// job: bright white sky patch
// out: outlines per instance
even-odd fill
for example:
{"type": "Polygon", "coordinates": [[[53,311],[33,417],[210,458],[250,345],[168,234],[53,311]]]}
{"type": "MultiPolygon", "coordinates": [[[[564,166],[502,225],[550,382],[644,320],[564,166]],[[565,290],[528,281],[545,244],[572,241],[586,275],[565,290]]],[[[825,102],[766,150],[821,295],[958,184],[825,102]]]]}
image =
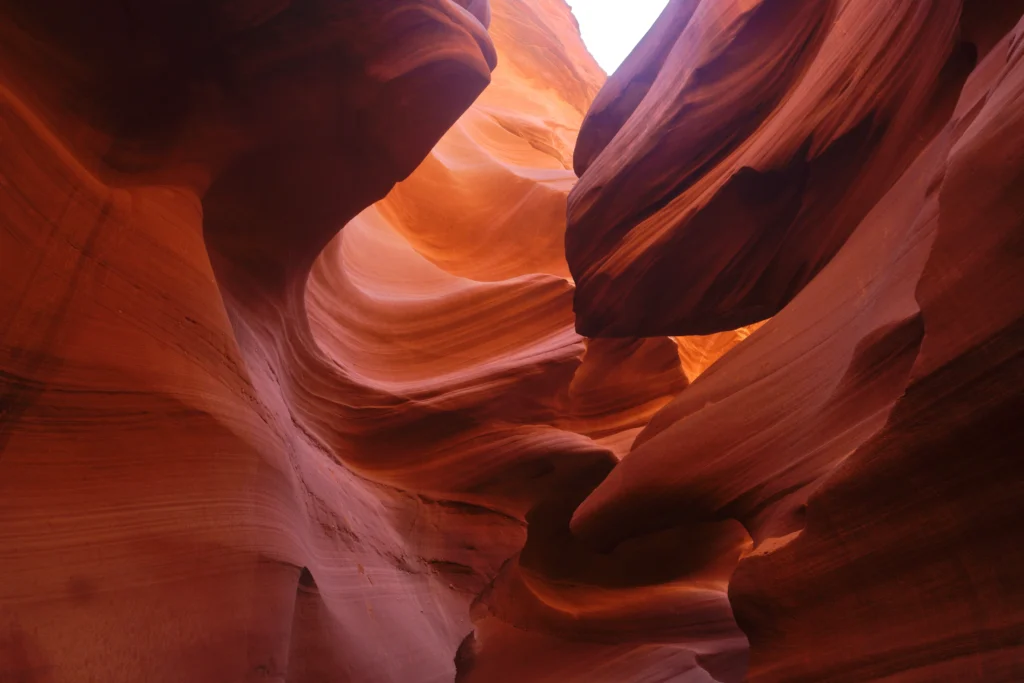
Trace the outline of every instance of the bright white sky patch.
{"type": "Polygon", "coordinates": [[[589,51],[608,74],[612,74],[646,33],[664,8],[668,0],[567,0],[580,25],[582,37],[589,51]]]}

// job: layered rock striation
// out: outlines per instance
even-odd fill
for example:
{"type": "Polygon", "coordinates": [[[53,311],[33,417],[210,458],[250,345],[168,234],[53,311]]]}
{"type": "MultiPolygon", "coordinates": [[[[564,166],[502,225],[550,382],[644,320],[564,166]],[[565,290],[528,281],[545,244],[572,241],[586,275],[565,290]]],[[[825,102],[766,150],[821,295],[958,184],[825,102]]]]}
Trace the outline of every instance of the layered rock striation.
{"type": "MultiPolygon", "coordinates": [[[[1011,681],[1021,678],[1022,593],[1010,577],[1020,569],[1019,533],[1010,520],[1021,517],[1021,416],[1024,294],[1019,244],[1024,231],[1024,122],[1020,114],[1023,72],[1021,4],[848,2],[834,3],[676,3],[658,20],[677,40],[669,50],[642,45],[596,100],[582,130],[575,163],[584,172],[570,199],[567,253],[577,284],[578,328],[596,334],[713,331],[772,313],[774,317],[650,420],[630,452],[573,514],[572,530],[594,546],[610,548],[651,533],[737,519],[754,540],[729,580],[729,597],[738,621],[751,642],[749,681],[1011,681]],[[657,74],[641,96],[622,85],[631,73],[657,74]]],[[[647,41],[671,40],[655,28],[647,41]]]]}
{"type": "Polygon", "coordinates": [[[620,70],[607,79],[587,53],[563,0],[338,0],[57,3],[0,2],[0,589],[0,681],[354,682],[1020,680],[1020,515],[1024,304],[1020,240],[1024,230],[1024,3],[674,0],[620,70]]]}
{"type": "MultiPolygon", "coordinates": [[[[578,680],[615,661],[620,672],[697,661],[664,614],[623,643],[608,634],[664,589],[621,586],[622,603],[593,617],[601,638],[580,638],[565,627],[566,609],[524,575],[556,588],[554,549],[540,539],[519,562],[532,519],[567,536],[569,514],[612,467],[647,419],[704,368],[681,357],[672,338],[589,344],[573,331],[572,290],[562,246],[575,133],[604,76],[586,53],[564,3],[310,1],[289,3],[103,3],[88,7],[4,5],[0,145],[2,368],[0,440],[0,671],[4,680],[211,681],[388,681],[499,680],[488,670],[510,657],[539,671],[555,660],[575,671],[574,647],[589,659],[578,680]],[[518,614],[501,591],[534,596],[535,607],[518,614]],[[529,646],[512,636],[532,622],[529,646]]],[[[575,599],[602,592],[611,570],[596,573],[575,599]]],[[[746,643],[728,615],[727,638],[746,643]]]]}

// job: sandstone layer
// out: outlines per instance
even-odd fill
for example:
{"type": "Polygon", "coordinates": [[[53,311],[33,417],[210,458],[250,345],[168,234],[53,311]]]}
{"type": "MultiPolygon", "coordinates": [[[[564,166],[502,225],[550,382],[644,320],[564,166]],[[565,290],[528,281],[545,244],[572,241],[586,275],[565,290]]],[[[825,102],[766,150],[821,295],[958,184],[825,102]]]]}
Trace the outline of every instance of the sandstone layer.
{"type": "Polygon", "coordinates": [[[578,328],[600,334],[711,331],[771,313],[778,314],[652,418],[624,459],[573,514],[572,530],[596,547],[610,548],[656,532],[738,520],[754,540],[730,579],[729,596],[738,621],[751,642],[749,681],[1015,681],[1023,677],[1024,594],[1012,579],[1024,562],[1016,520],[1024,514],[1019,443],[1024,431],[1024,289],[1021,239],[1024,234],[1024,24],[1021,3],[773,3],[671,3],[659,22],[682,28],[669,52],[640,47],[629,69],[656,75],[639,104],[613,76],[587,116],[576,155],[582,178],[570,199],[568,258],[577,279],[578,328]],[[684,57],[694,70],[672,68],[673,58],[684,57]],[[739,57],[755,46],[763,56],[739,57]]]}
{"type": "Polygon", "coordinates": [[[620,70],[607,79],[587,53],[564,0],[420,0],[26,3],[0,0],[0,641],[0,681],[390,683],[1022,680],[1024,593],[1019,589],[1024,395],[1024,3],[971,0],[674,0],[620,70]]]}
{"type": "MultiPolygon", "coordinates": [[[[580,568],[567,571],[541,533],[520,562],[529,524],[567,537],[570,512],[610,469],[650,417],[739,337],[702,340],[691,360],[674,339],[586,341],[575,333],[563,240],[575,133],[604,76],[587,54],[563,2],[323,2],[99,5],[4,6],[0,146],[0,310],[3,322],[0,446],[0,678],[21,681],[395,681],[496,680],[510,658],[534,677],[559,662],[559,680],[618,680],[626,671],[698,669],[695,651],[718,637],[681,628],[650,604],[666,589],[616,580],[626,557],[587,575],[589,548],[571,550],[580,568]],[[588,578],[569,591],[578,602],[615,588],[620,604],[597,608],[589,636],[567,628],[560,581],[575,571],[588,578]],[[636,614],[648,621],[623,641],[609,635],[636,614]],[[536,601],[523,614],[510,592],[536,601]]],[[[713,593],[729,648],[745,648],[721,581],[713,593]]]]}
{"type": "MultiPolygon", "coordinates": [[[[579,331],[589,335],[705,334],[762,320],[775,314],[819,272],[945,121],[964,77],[980,51],[990,47],[981,33],[991,27],[964,26],[960,2],[906,0],[894,3],[842,0],[727,2],[672,2],[645,40],[600,95],[583,126],[576,156],[577,170],[585,172],[570,201],[567,257],[577,284],[576,307],[579,331]]],[[[980,3],[967,3],[966,14],[1001,13],[980,3]]]]}

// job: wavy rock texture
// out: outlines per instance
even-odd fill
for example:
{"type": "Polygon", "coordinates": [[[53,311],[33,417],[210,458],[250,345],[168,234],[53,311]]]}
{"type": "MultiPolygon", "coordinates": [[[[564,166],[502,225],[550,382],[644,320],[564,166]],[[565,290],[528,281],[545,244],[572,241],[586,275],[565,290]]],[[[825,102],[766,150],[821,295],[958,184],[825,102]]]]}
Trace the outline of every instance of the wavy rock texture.
{"type": "Polygon", "coordinates": [[[726,2],[678,2],[667,7],[644,48],[603,95],[581,131],[580,170],[587,169],[570,197],[566,255],[577,284],[575,303],[578,330],[588,335],[706,334],[759,321],[774,315],[820,271],[948,117],[943,103],[952,101],[970,63],[970,50],[958,46],[959,2],[906,0],[882,5],[868,0],[818,0],[803,2],[730,0],[726,2]],[[635,73],[652,82],[645,92],[621,82],[635,73]],[[665,55],[662,33],[674,29],[675,42],[665,55]]]}
{"type": "Polygon", "coordinates": [[[794,3],[788,9],[763,1],[731,18],[726,3],[716,3],[716,32],[707,34],[700,3],[668,57],[650,56],[667,64],[638,105],[599,96],[581,135],[576,164],[587,169],[570,200],[569,259],[579,277],[576,304],[585,330],[713,330],[746,318],[753,296],[781,311],[653,417],[628,454],[572,515],[573,532],[592,546],[616,549],[650,535],[739,521],[754,540],[729,580],[730,603],[751,644],[749,681],[1015,681],[1024,676],[1020,646],[1024,595],[1012,578],[1024,564],[1018,529],[1024,480],[1019,454],[1024,408],[1024,289],[1020,236],[1024,235],[1024,109],[1024,7],[970,3],[896,3],[886,19],[869,4],[850,0],[836,4],[794,3]],[[830,18],[777,106],[736,110],[736,115],[766,114],[749,132],[729,122],[733,156],[774,149],[834,115],[855,126],[861,110],[887,111],[887,124],[825,165],[814,165],[830,153],[818,127],[798,156],[802,174],[755,165],[738,169],[728,157],[700,169],[666,160],[688,159],[707,108],[725,107],[711,123],[729,121],[728,97],[699,90],[752,72],[783,79],[777,51],[751,61],[728,61],[729,51],[751,45],[730,34],[777,22],[758,45],[790,45],[795,20],[815,10],[830,18]],[[771,211],[745,214],[760,184],[773,190],[767,201],[794,191],[801,209],[781,229],[771,211]],[[814,115],[780,117],[842,71],[844,51],[858,77],[817,104],[814,115]],[[719,55],[719,65],[696,80],[667,68],[676,52],[719,55]],[[823,265],[785,271],[796,296],[775,297],[771,273],[812,254],[823,265]],[[691,289],[699,278],[725,278],[717,264],[729,261],[731,289],[749,274],[749,293],[711,289],[691,289]],[[825,188],[845,174],[813,226],[800,223],[810,211],[808,188],[825,188]],[[599,242],[608,229],[622,236],[600,256],[582,258],[572,240],[599,242]],[[904,40],[932,45],[889,65],[884,82],[872,78],[904,40]],[[688,187],[655,207],[638,188],[665,187],[670,180],[688,187]],[[657,296],[639,273],[656,272],[662,262],[674,269],[657,280],[673,297],[657,296]],[[677,125],[632,130],[656,112],[671,112],[677,125]],[[722,202],[710,233],[693,228],[716,201],[722,202]],[[869,65],[861,61],[879,36],[904,36],[887,42],[869,65]],[[706,253],[702,268],[679,268],[690,253],[706,253]],[[650,294],[647,308],[621,308],[619,302],[650,294]],[[855,219],[848,236],[826,247],[844,221],[855,219]],[[588,320],[590,302],[600,300],[605,318],[588,320]],[[899,120],[916,132],[890,140],[899,120]],[[856,108],[839,101],[858,92],[856,108]],[[874,164],[889,153],[884,173],[874,164]]]}
{"type": "MultiPolygon", "coordinates": [[[[63,3],[45,8],[5,2],[0,27],[0,274],[0,379],[0,678],[21,681],[442,681],[537,677],[559,665],[558,680],[618,680],[635,672],[707,674],[697,660],[721,649],[745,650],[726,598],[724,576],[747,539],[736,524],[673,573],[644,578],[645,566],[664,556],[658,543],[610,560],[567,540],[570,512],[615,464],[646,420],[703,369],[707,355],[689,362],[673,339],[585,341],[573,331],[572,291],[562,245],[575,132],[604,77],[583,48],[568,8],[560,2],[305,2],[63,3]],[[692,603],[712,617],[714,629],[678,625],[674,615],[692,603]],[[574,633],[574,607],[605,595],[574,633]]],[[[714,357],[739,337],[697,342],[714,357]]]]}
{"type": "Polygon", "coordinates": [[[478,576],[448,577],[465,544],[483,547],[463,562],[492,575],[523,540],[520,522],[370,483],[344,468],[308,424],[331,404],[310,399],[310,390],[340,394],[327,360],[314,352],[301,307],[306,270],[340,225],[407,175],[488,81],[495,54],[483,26],[464,9],[442,0],[402,4],[307,2],[290,5],[102,3],[89,8],[8,8],[3,25],[2,241],[3,421],[0,430],[0,564],[3,574],[0,665],[5,680],[46,681],[451,680],[454,651],[470,626],[467,612],[478,576]],[[439,531],[455,519],[467,522],[459,543],[439,531]],[[403,642],[402,657],[389,656],[392,642],[403,642]]]}
{"type": "MultiPolygon", "coordinates": [[[[572,511],[611,468],[649,418],[717,358],[743,338],[744,330],[698,340],[650,339],[584,340],[575,333],[563,244],[566,195],[576,179],[570,167],[575,132],[604,77],[583,50],[566,7],[560,2],[527,5],[493,2],[490,31],[500,58],[490,86],[408,179],[350,223],[322,253],[311,274],[305,299],[314,338],[357,392],[332,411],[318,429],[331,434],[346,465],[375,480],[422,495],[480,506],[527,523],[527,542],[520,555],[512,556],[473,604],[473,626],[456,657],[460,681],[545,680],[615,681],[626,675],[710,677],[698,658],[727,652],[741,665],[747,644],[729,609],[724,579],[747,541],[737,524],[707,554],[652,576],[650,564],[680,561],[679,551],[666,552],[658,542],[644,542],[610,559],[572,540],[567,526],[572,511]],[[389,405],[368,422],[365,405],[389,405]],[[694,609],[688,624],[677,617],[694,609]],[[558,35],[564,47],[551,49],[558,35]]],[[[735,677],[736,665],[717,666],[735,677]]]]}
{"type": "Polygon", "coordinates": [[[165,2],[0,3],[0,679],[16,681],[376,682],[1021,680],[1020,568],[1022,361],[1024,185],[1024,3],[674,0],[639,48],[605,84],[562,0],[165,2]]]}

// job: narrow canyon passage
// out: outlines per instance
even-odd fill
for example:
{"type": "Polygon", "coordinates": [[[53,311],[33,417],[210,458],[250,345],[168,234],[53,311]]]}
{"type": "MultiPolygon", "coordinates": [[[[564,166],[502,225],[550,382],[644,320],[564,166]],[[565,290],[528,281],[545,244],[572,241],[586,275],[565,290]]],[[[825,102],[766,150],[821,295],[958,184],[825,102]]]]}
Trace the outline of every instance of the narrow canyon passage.
{"type": "Polygon", "coordinates": [[[1024,681],[1024,537],[1024,421],[1024,3],[965,0],[672,0],[611,76],[590,55],[566,0],[317,0],[185,2],[0,2],[0,682],[332,683],[1024,681]]]}

